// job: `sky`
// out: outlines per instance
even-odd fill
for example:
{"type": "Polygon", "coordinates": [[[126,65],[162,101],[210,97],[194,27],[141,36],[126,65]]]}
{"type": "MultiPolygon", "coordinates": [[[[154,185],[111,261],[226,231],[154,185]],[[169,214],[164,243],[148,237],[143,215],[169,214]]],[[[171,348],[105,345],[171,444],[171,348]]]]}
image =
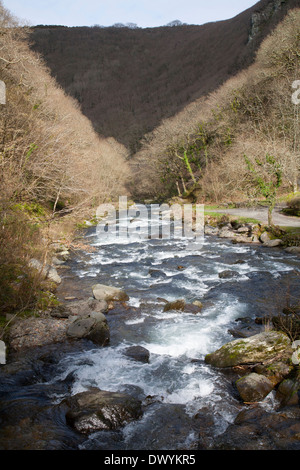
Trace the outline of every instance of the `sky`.
{"type": "Polygon", "coordinates": [[[80,26],[91,26],[97,24],[103,26],[110,26],[116,23],[133,23],[142,28],[163,26],[174,20],[179,20],[184,23],[200,25],[208,22],[229,19],[256,4],[258,0],[186,0],[2,0],[4,5],[11,13],[33,26],[38,24],[51,25],[80,26]]]}

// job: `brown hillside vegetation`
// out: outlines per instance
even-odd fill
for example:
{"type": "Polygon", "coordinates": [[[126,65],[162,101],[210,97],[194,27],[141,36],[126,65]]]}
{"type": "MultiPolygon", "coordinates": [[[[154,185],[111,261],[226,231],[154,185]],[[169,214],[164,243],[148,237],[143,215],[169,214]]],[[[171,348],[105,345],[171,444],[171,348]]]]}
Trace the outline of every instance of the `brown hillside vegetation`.
{"type": "Polygon", "coordinates": [[[199,199],[219,202],[223,201],[248,200],[258,197],[257,187],[248,171],[245,159],[249,161],[265,185],[271,185],[272,171],[269,155],[274,160],[273,169],[280,168],[280,176],[283,190],[297,191],[300,166],[299,137],[299,105],[292,103],[293,83],[300,79],[299,61],[300,39],[300,8],[290,12],[285,19],[264,41],[258,51],[255,62],[246,70],[233,77],[208,97],[197,100],[175,116],[166,120],[144,139],[142,149],[138,152],[133,160],[135,178],[132,187],[137,198],[153,198],[164,199],[174,195],[183,194],[196,187],[199,199]]]}
{"type": "Polygon", "coordinates": [[[173,116],[188,104],[213,91],[231,76],[252,62],[255,52],[262,40],[283,17],[290,8],[299,4],[299,0],[261,0],[253,7],[229,20],[206,24],[201,26],[189,25],[141,29],[137,28],[66,27],[38,26],[33,29],[32,48],[40,53],[49,67],[53,76],[68,94],[78,100],[83,112],[91,121],[99,135],[112,136],[125,145],[133,155],[138,149],[141,138],[160,124],[163,119],[173,116]]]}
{"type": "Polygon", "coordinates": [[[45,259],[47,247],[40,242],[42,237],[46,237],[45,230],[55,225],[57,220],[56,214],[71,213],[72,217],[82,218],[89,212],[89,208],[96,207],[99,203],[117,198],[120,193],[124,194],[124,185],[128,172],[125,160],[127,150],[113,139],[100,139],[87,118],[82,115],[75,100],[67,96],[50,75],[38,56],[28,46],[28,31],[18,26],[18,22],[5,9],[0,1],[0,80],[6,85],[6,104],[0,104],[0,215],[1,222],[0,237],[0,311],[17,308],[24,308],[33,300],[34,283],[27,262],[33,255],[45,259]]]}

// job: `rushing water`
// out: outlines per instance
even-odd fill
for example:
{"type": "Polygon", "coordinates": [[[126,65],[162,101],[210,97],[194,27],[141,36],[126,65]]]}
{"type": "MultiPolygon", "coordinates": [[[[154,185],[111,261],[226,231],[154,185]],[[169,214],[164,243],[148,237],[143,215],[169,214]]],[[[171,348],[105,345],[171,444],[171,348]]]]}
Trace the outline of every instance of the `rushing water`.
{"type": "MultiPolygon", "coordinates": [[[[71,394],[87,390],[90,386],[109,391],[125,391],[142,400],[145,404],[143,417],[139,420],[129,424],[121,431],[95,433],[78,445],[82,449],[191,449],[196,447],[199,432],[206,433],[208,440],[223,432],[234,419],[242,406],[234,391],[230,374],[215,370],[204,362],[204,356],[233,339],[232,330],[242,326],[249,325],[243,331],[247,334],[253,334],[261,329],[253,321],[256,317],[279,311],[285,304],[288,293],[299,294],[299,259],[276,248],[269,249],[261,246],[234,244],[227,240],[206,236],[201,249],[191,250],[190,241],[185,239],[145,239],[133,241],[125,237],[113,242],[98,239],[95,229],[89,229],[85,238],[94,249],[85,260],[79,258],[71,262],[72,274],[86,286],[101,283],[123,288],[129,296],[129,308],[106,314],[112,335],[109,347],[86,349],[64,354],[58,364],[52,365],[50,379],[48,374],[47,385],[62,384],[67,377],[72,377],[71,394]],[[188,303],[199,299],[205,307],[199,314],[163,312],[164,300],[185,299],[188,303]],[[135,361],[124,354],[127,346],[141,345],[150,351],[149,364],[135,361]],[[225,270],[232,270],[236,273],[233,278],[221,279],[218,274],[225,270]]],[[[50,396],[53,405],[57,404],[65,397],[65,392],[58,391],[50,396]]]]}

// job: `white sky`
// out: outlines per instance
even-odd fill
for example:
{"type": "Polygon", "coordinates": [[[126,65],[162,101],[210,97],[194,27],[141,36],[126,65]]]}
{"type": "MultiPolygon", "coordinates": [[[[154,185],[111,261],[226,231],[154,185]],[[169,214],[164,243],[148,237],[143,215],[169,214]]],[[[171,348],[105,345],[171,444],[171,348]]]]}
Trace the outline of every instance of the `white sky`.
{"type": "Polygon", "coordinates": [[[25,21],[32,25],[42,24],[46,25],[87,26],[98,24],[104,26],[110,26],[115,23],[135,23],[141,28],[162,26],[177,19],[184,23],[193,24],[203,24],[208,22],[229,19],[256,4],[259,1],[247,0],[160,0],[3,0],[4,6],[12,13],[20,19],[25,21]]]}

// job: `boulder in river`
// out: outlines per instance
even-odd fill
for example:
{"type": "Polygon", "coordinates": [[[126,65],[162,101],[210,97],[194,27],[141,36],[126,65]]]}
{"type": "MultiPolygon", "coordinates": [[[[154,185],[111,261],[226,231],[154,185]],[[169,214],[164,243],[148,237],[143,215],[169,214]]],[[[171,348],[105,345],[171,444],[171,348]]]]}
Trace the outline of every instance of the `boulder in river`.
{"type": "Polygon", "coordinates": [[[150,356],[150,352],[145,348],[141,346],[132,346],[125,349],[125,355],[139,362],[146,363],[150,362],[149,361],[150,356]]]}
{"type": "Polygon", "coordinates": [[[266,377],[262,375],[256,373],[252,373],[237,380],[236,385],[239,394],[244,402],[257,402],[262,400],[273,390],[274,386],[272,382],[266,377]]]}
{"type": "Polygon", "coordinates": [[[205,362],[216,367],[223,368],[246,364],[255,364],[270,360],[281,355],[288,355],[292,358],[292,353],[291,342],[287,335],[281,332],[275,331],[266,331],[253,336],[234,340],[226,344],[216,351],[205,356],[205,362]]]}
{"type": "Polygon", "coordinates": [[[93,311],[94,312],[104,313],[108,311],[108,305],[106,301],[104,300],[99,300],[92,298],[85,300],[80,300],[72,302],[68,302],[65,307],[69,310],[72,315],[76,315],[80,316],[85,315],[93,311]]]}
{"type": "Polygon", "coordinates": [[[195,314],[200,313],[203,307],[202,303],[199,301],[195,301],[192,303],[188,303],[184,301],[186,300],[180,299],[179,300],[168,302],[165,305],[163,311],[165,312],[172,311],[176,311],[195,314]]]}
{"type": "Polygon", "coordinates": [[[103,300],[107,302],[112,301],[127,301],[129,300],[129,296],[121,289],[116,287],[109,286],[101,284],[97,284],[92,287],[93,293],[94,298],[97,300],[103,300]]]}
{"type": "Polygon", "coordinates": [[[163,311],[166,312],[174,310],[179,311],[184,311],[184,309],[186,304],[185,300],[181,299],[178,300],[169,302],[164,306],[164,307],[163,311]]]}
{"type": "Polygon", "coordinates": [[[295,406],[299,408],[300,404],[300,372],[298,369],[295,376],[282,381],[279,386],[276,393],[276,398],[280,403],[281,407],[288,407],[295,406]]]}
{"type": "Polygon", "coordinates": [[[239,277],[239,273],[237,271],[231,270],[225,270],[221,272],[218,275],[220,279],[228,279],[236,277],[239,277]]]}
{"type": "Polygon", "coordinates": [[[281,246],[283,245],[283,241],[280,239],[274,239],[264,242],[264,246],[269,247],[276,247],[281,246]]]}
{"type": "Polygon", "coordinates": [[[259,405],[253,405],[242,410],[237,416],[234,422],[228,426],[225,432],[214,439],[211,447],[215,450],[285,450],[294,450],[299,449],[300,419],[300,411],[299,407],[295,408],[292,413],[290,409],[286,411],[282,410],[280,412],[272,411],[268,411],[259,405]]]}
{"type": "Polygon", "coordinates": [[[286,248],[285,247],[285,251],[289,253],[296,254],[300,254],[300,246],[291,246],[286,248]]]}
{"type": "Polygon", "coordinates": [[[69,326],[67,330],[67,337],[74,339],[80,339],[84,338],[90,340],[96,344],[100,346],[104,346],[108,344],[110,340],[110,331],[107,322],[106,318],[103,313],[99,312],[92,312],[84,316],[79,317],[72,322],[69,326]]]}
{"type": "Polygon", "coordinates": [[[92,387],[90,390],[79,393],[65,400],[64,403],[69,409],[66,414],[67,422],[78,431],[85,434],[103,430],[118,430],[128,423],[138,419],[142,416],[142,409],[140,401],[127,394],[123,393],[104,391],[92,387]]]}

